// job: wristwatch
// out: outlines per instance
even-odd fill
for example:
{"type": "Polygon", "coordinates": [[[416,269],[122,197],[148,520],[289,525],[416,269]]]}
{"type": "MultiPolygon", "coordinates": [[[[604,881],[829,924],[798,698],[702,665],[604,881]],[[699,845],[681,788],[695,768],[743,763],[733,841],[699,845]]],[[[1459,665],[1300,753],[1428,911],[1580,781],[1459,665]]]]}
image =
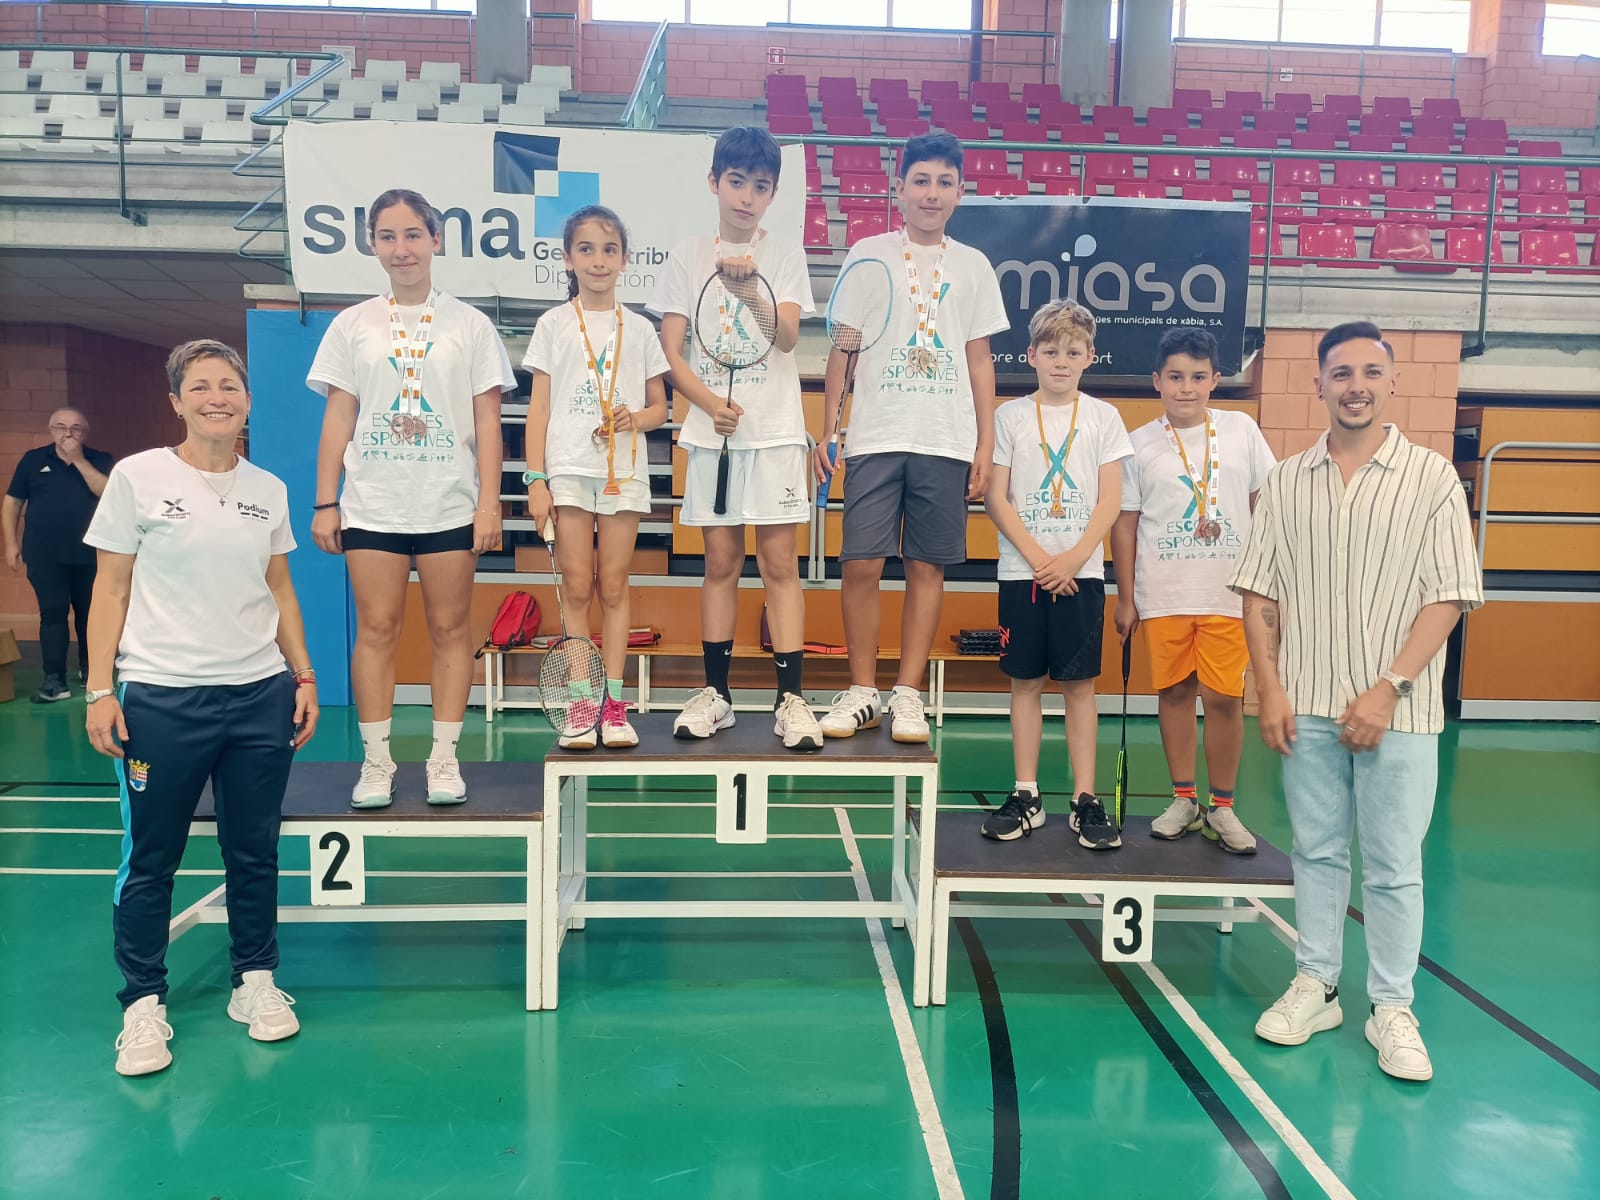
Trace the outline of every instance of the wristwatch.
{"type": "Polygon", "coordinates": [[[548,477],[545,472],[529,470],[523,473],[522,480],[525,485],[530,485],[535,482],[546,482],[548,485],[548,477]]]}
{"type": "Polygon", "coordinates": [[[1384,671],[1380,677],[1392,687],[1398,698],[1404,699],[1412,695],[1414,685],[1413,681],[1403,677],[1392,671],[1384,671]]]}
{"type": "Polygon", "coordinates": [[[106,689],[93,689],[85,691],[85,699],[86,705],[92,705],[97,702],[114,694],[115,688],[108,688],[106,689]]]}

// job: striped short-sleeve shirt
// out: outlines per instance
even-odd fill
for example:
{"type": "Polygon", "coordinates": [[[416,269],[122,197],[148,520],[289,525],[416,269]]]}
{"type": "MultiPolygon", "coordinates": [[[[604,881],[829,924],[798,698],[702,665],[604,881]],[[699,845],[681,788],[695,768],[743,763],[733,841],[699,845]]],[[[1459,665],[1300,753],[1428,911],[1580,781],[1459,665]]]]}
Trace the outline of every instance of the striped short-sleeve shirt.
{"type": "MultiPolygon", "coordinates": [[[[1328,455],[1326,434],[1311,449],[1277,464],[1260,493],[1250,538],[1230,584],[1236,592],[1253,592],[1276,601],[1280,610],[1279,679],[1296,713],[1338,719],[1350,701],[1377,683],[1398,654],[1423,606],[1452,601],[1468,612],[1484,603],[1482,580],[1463,489],[1451,464],[1438,453],[1412,444],[1392,425],[1376,454],[1345,483],[1339,467],[1328,455]]],[[[1444,725],[1442,648],[1417,678],[1411,697],[1399,699],[1390,728],[1403,733],[1439,733],[1444,725]]]]}

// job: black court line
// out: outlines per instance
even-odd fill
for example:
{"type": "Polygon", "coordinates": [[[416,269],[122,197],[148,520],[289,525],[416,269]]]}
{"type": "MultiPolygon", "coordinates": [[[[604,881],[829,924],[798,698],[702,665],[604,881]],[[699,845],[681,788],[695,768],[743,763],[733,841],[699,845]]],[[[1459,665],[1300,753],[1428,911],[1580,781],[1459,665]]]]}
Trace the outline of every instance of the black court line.
{"type": "MultiPolygon", "coordinates": [[[[1126,973],[1119,966],[1101,961],[1099,941],[1084,922],[1075,919],[1068,922],[1077,937],[1203,1109],[1253,1176],[1269,1200],[1290,1200],[1291,1193],[1279,1174],[1224,1101],[1152,1010],[1126,973]]],[[[1065,904],[1065,897],[1051,896],[1052,903],[1065,904]]]]}
{"type": "Polygon", "coordinates": [[[973,789],[969,792],[979,806],[986,809],[992,806],[985,792],[973,789]]]}
{"type": "Polygon", "coordinates": [[[970,918],[955,918],[954,924],[961,938],[972,969],[981,1005],[989,1049],[993,1104],[991,1200],[1016,1200],[1020,1195],[1020,1123],[1016,1074],[1011,1040],[1002,1000],[990,961],[970,918]]]}
{"type": "MultiPolygon", "coordinates": [[[[1521,1021],[1425,954],[1419,954],[1419,966],[1513,1033],[1594,1088],[1600,1089],[1600,1073],[1521,1021]]],[[[1364,925],[1364,914],[1352,905],[1347,910],[1351,918],[1364,925]]]]}

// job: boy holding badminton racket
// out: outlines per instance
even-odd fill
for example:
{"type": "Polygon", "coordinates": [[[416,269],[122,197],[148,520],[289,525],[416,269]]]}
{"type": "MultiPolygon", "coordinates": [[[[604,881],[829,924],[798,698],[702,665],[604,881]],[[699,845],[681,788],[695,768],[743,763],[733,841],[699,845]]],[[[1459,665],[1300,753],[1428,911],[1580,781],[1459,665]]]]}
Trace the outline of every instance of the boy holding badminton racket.
{"type": "Polygon", "coordinates": [[[755,528],[758,569],[764,585],[777,683],[773,731],[791,751],[820,751],[823,735],[803,695],[804,600],[799,576],[797,526],[808,522],[807,441],[798,368],[793,355],[802,315],[814,311],[804,252],[798,242],[771,234],[760,225],[776,194],[781,164],[779,147],[765,129],[744,125],[725,130],[715,143],[708,183],[719,209],[715,229],[688,239],[673,249],[651,308],[662,315],[661,342],[671,366],[673,387],[690,402],[678,439],[688,458],[681,523],[702,529],[705,546],[705,579],[700,602],[706,685],[692,696],[673,725],[679,739],[705,739],[735,723],[729,678],[737,612],[738,584],[745,563],[745,525],[755,528]],[[760,341],[762,326],[772,329],[771,344],[759,361],[730,373],[727,364],[741,355],[729,342],[747,332],[760,341]],[[771,305],[776,312],[740,312],[771,305]],[[719,490],[719,464],[726,473],[719,490]]]}
{"type": "Polygon", "coordinates": [[[630,623],[628,579],[641,514],[651,510],[643,434],[664,424],[668,416],[663,379],[669,368],[650,322],[616,302],[616,279],[627,263],[627,233],[615,212],[597,205],[578,209],[564,223],[563,250],[569,282],[569,300],[539,317],[523,365],[532,372],[526,443],[529,516],[541,531],[553,513],[558,528],[557,555],[565,586],[565,633],[587,639],[590,604],[598,577],[603,632],[604,694],[596,697],[586,673],[575,673],[559,743],[565,749],[593,749],[598,737],[609,749],[637,745],[638,737],[627,718],[622,692],[630,623]]]}
{"type": "MultiPolygon", "coordinates": [[[[950,239],[944,232],[962,194],[963,152],[955,137],[940,133],[911,138],[902,150],[896,192],[904,228],[858,241],[847,257],[841,280],[863,259],[881,259],[894,283],[886,333],[859,357],[844,457],[847,463],[841,554],[843,619],[849,653],[851,684],[820,723],[825,736],[844,737],[881,724],[883,704],[876,685],[880,622],[880,583],[885,560],[898,555],[905,564],[905,591],[897,682],[887,702],[895,742],[927,742],[930,736],[920,690],[942,609],[945,567],[966,561],[967,504],[984,496],[992,465],[995,382],[989,337],[1009,327],[997,278],[983,253],[950,239]]],[[[834,346],[826,369],[825,427],[813,459],[819,483],[836,469],[830,449],[839,424],[849,351],[834,346]]]]}
{"type": "Polygon", "coordinates": [[[1256,497],[1275,461],[1258,425],[1244,414],[1209,407],[1210,394],[1220,378],[1217,340],[1202,327],[1170,328],[1160,340],[1154,380],[1165,414],[1132,433],[1134,455],[1124,463],[1122,508],[1111,535],[1118,587],[1115,628],[1125,642],[1142,628],[1159,697],[1159,723],[1173,788],[1172,804],[1152,822],[1152,836],[1173,841],[1197,830],[1232,854],[1254,854],[1257,841],[1234,813],[1234,792],[1242,750],[1244,677],[1249,660],[1242,620],[1242,601],[1227,585],[1249,536],[1256,497]],[[1204,705],[1204,736],[1210,805],[1201,807],[1195,785],[1197,695],[1204,705]]]}
{"type": "Polygon", "coordinates": [[[1095,320],[1089,310],[1065,300],[1039,308],[1030,322],[1028,362],[1037,372],[1036,392],[1001,404],[995,417],[994,471],[988,485],[987,508],[1001,535],[998,571],[1002,671],[1012,679],[1010,708],[1016,781],[1004,804],[983,823],[982,835],[993,840],[1017,840],[1045,823],[1038,772],[1042,733],[1042,695],[1048,679],[1059,683],[1065,706],[1065,726],[1075,798],[1067,821],[1083,847],[1110,851],[1121,845],[1120,831],[1095,794],[1096,709],[1095,679],[1100,672],[1104,618],[1104,539],[1120,513],[1123,463],[1133,452],[1122,418],[1114,407],[1078,389],[1079,378],[1094,361],[1095,320]]]}

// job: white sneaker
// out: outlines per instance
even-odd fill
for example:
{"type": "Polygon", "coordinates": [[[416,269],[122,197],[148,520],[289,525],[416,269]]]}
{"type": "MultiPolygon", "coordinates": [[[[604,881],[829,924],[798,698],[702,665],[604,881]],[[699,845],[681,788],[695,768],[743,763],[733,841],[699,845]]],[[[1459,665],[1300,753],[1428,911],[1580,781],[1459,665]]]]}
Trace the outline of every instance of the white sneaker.
{"type": "Polygon", "coordinates": [[[783,739],[785,749],[796,751],[817,751],[822,749],[824,737],[822,728],[808,704],[803,698],[792,693],[785,693],[775,712],[774,734],[783,739]]]}
{"type": "Polygon", "coordinates": [[[125,1076],[138,1076],[158,1072],[171,1064],[173,1058],[166,1043],[173,1037],[173,1030],[166,1020],[167,1009],[154,994],[139,999],[125,1009],[123,1028],[115,1043],[117,1054],[115,1070],[125,1076]]]}
{"type": "Polygon", "coordinates": [[[558,740],[558,747],[570,750],[592,750],[598,745],[599,739],[598,725],[601,713],[601,705],[592,699],[573,700],[569,708],[566,723],[558,740]]]}
{"type": "Polygon", "coordinates": [[[709,738],[719,731],[734,725],[736,720],[732,704],[714,688],[709,686],[699,690],[692,695],[674,722],[673,735],[679,740],[704,739],[709,738]]]}
{"type": "Polygon", "coordinates": [[[1377,1049],[1381,1070],[1394,1077],[1414,1081],[1425,1081],[1432,1078],[1433,1072],[1430,1058],[1420,1035],[1418,1021],[1408,1006],[1375,1006],[1365,1025],[1366,1040],[1377,1049]]]}
{"type": "Polygon", "coordinates": [[[881,697],[875,687],[853,685],[835,696],[832,708],[819,722],[821,730],[826,737],[842,738],[854,736],[859,730],[877,728],[881,722],[881,697]]]}
{"type": "Polygon", "coordinates": [[[352,792],[351,807],[358,809],[370,809],[385,808],[392,805],[396,764],[392,761],[379,761],[368,758],[364,760],[358,780],[352,792]]]}
{"type": "Polygon", "coordinates": [[[1322,982],[1302,973],[1297,973],[1289,988],[1277,1002],[1262,1014],[1255,1026],[1255,1034],[1262,1039],[1282,1045],[1302,1045],[1315,1033],[1335,1028],[1342,1024],[1343,1016],[1336,989],[1328,990],[1322,982]]]}
{"type": "Polygon", "coordinates": [[[1199,831],[1204,823],[1197,800],[1175,797],[1162,815],[1152,820],[1151,831],[1152,836],[1166,840],[1178,840],[1187,833],[1199,831]]]}
{"type": "Polygon", "coordinates": [[[628,707],[623,702],[607,697],[602,705],[601,726],[601,739],[604,746],[613,749],[638,746],[639,740],[637,732],[628,720],[628,707]]]}
{"type": "Polygon", "coordinates": [[[1230,853],[1242,855],[1253,855],[1258,851],[1255,837],[1240,821],[1231,806],[1215,807],[1210,807],[1204,817],[1204,836],[1216,842],[1224,850],[1230,853]]]}
{"type": "Polygon", "coordinates": [[[929,741],[930,733],[920,692],[906,687],[896,686],[890,694],[887,705],[892,717],[891,728],[892,741],[903,743],[925,743],[929,741]]]}
{"type": "Polygon", "coordinates": [[[248,1035],[257,1041],[271,1042],[286,1039],[299,1032],[300,1025],[291,1008],[296,1001],[274,985],[271,971],[257,970],[244,972],[242,985],[234,989],[227,1010],[229,1017],[248,1026],[248,1035]]]}
{"type": "Polygon", "coordinates": [[[458,760],[454,758],[444,759],[429,758],[425,765],[427,785],[427,803],[436,806],[449,806],[464,803],[467,797],[467,791],[458,760]]]}

